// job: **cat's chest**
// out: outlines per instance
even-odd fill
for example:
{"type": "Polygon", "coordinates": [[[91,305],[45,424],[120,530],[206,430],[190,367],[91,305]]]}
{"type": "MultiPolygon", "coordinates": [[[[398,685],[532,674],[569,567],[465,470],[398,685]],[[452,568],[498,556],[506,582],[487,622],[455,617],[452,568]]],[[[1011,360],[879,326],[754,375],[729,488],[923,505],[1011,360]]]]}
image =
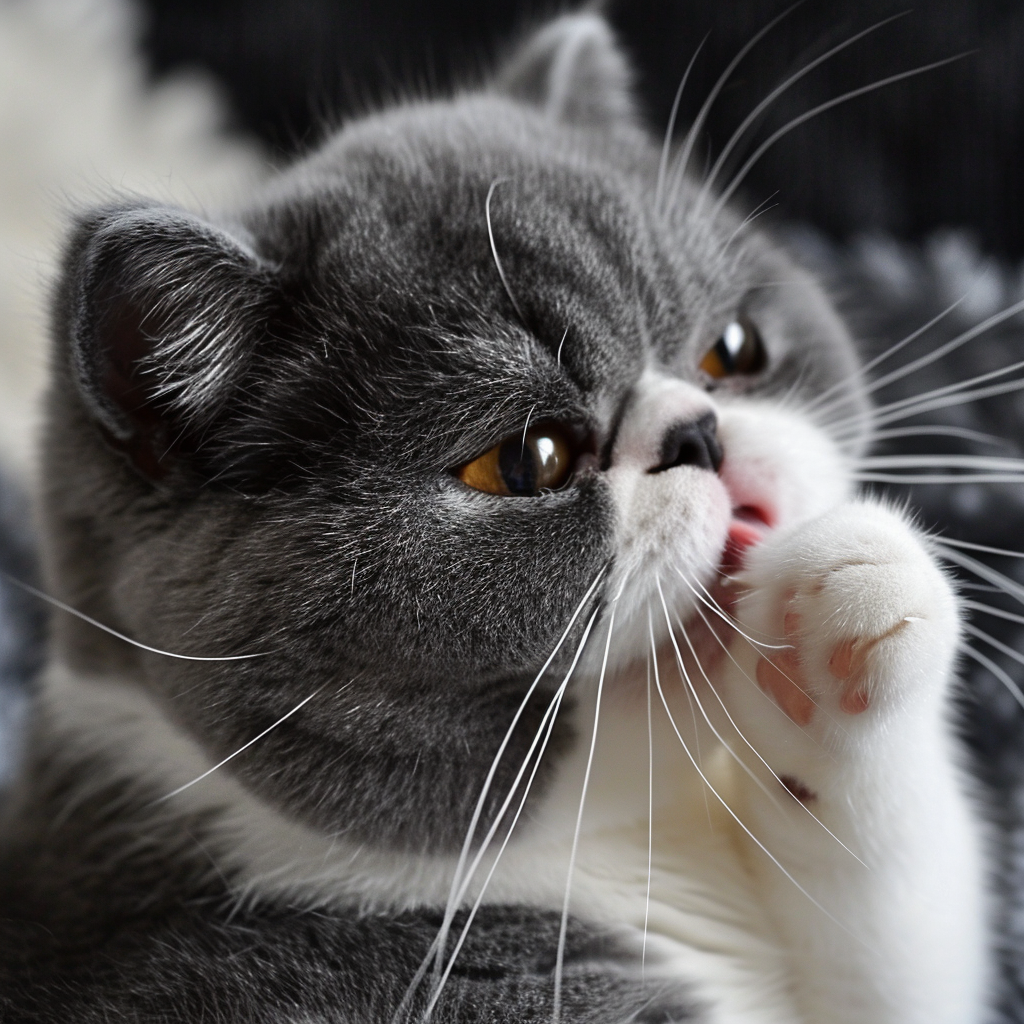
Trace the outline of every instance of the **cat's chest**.
{"type": "Polygon", "coordinates": [[[613,927],[627,926],[647,950],[651,980],[668,975],[689,981],[709,1008],[709,1020],[723,1024],[789,1024],[802,1018],[792,999],[789,963],[747,860],[750,845],[741,842],[740,826],[733,817],[732,769],[725,751],[703,748],[700,776],[677,744],[668,748],[665,736],[653,731],[655,756],[635,742],[646,729],[646,716],[637,721],[611,719],[595,749],[584,812],[576,839],[581,773],[586,773],[582,750],[576,766],[569,764],[527,837],[505,854],[509,862],[493,876],[486,899],[526,901],[561,911],[567,891],[570,910],[613,927]]]}
{"type": "MultiPolygon", "coordinates": [[[[479,860],[461,899],[462,904],[520,904],[561,913],[568,889],[569,911],[595,924],[628,931],[647,952],[644,968],[653,980],[668,977],[691,985],[717,1024],[788,1024],[801,1019],[790,1001],[787,965],[738,840],[737,827],[724,806],[731,801],[728,764],[702,747],[706,784],[657,726],[648,737],[646,715],[611,714],[595,748],[578,839],[576,823],[590,745],[580,742],[536,813],[515,840],[479,860]],[[646,742],[653,737],[653,761],[646,742]]],[[[229,774],[218,770],[173,797],[175,808],[192,813],[216,809],[218,839],[210,847],[223,851],[222,871],[235,876],[247,895],[310,905],[400,910],[447,903],[457,869],[456,857],[376,853],[319,834],[283,817],[237,784],[229,774]]],[[[116,751],[121,765],[132,765],[154,785],[169,791],[198,779],[213,766],[184,734],[175,729],[140,690],[104,680],[76,678],[51,670],[44,685],[49,713],[93,748],[116,751]]]]}

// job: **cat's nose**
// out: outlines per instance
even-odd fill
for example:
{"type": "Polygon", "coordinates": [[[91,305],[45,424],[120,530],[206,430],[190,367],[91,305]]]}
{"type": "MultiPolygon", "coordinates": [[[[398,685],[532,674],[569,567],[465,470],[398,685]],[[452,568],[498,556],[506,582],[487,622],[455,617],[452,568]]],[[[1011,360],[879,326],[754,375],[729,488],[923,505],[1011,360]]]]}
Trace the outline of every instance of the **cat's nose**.
{"type": "Polygon", "coordinates": [[[662,438],[659,463],[647,471],[651,473],[657,473],[679,466],[691,466],[717,472],[723,462],[723,451],[717,436],[717,418],[714,412],[708,412],[694,419],[674,423],[668,427],[662,438]]]}

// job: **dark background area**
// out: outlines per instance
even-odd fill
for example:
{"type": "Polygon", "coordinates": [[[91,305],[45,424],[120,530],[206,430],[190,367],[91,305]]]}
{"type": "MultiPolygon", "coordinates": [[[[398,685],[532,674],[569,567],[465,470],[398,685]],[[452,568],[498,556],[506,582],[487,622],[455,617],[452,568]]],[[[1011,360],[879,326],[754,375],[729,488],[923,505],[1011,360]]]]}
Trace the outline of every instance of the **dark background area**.
{"type": "MultiPolygon", "coordinates": [[[[838,240],[867,231],[882,231],[917,241],[939,227],[967,227],[986,251],[1012,259],[1024,257],[1024,203],[1021,168],[1024,153],[1024,4],[1017,0],[926,0],[911,7],[910,0],[805,0],[753,49],[723,90],[708,122],[702,157],[714,157],[743,118],[778,82],[844,39],[890,16],[903,14],[818,68],[777,101],[756,127],[742,153],[801,113],[844,93],[919,66],[963,53],[961,60],[844,103],[792,131],[764,157],[747,181],[742,200],[751,208],[771,196],[785,219],[805,219],[838,240]]],[[[143,0],[148,16],[144,44],[155,73],[194,65],[210,70],[223,82],[240,124],[286,155],[307,148],[322,136],[324,127],[401,94],[449,89],[478,78],[513,35],[560,8],[533,0],[452,0],[431,4],[390,0],[143,0]]],[[[681,74],[703,37],[708,36],[682,103],[679,127],[688,125],[718,76],[741,47],[789,5],[788,0],[614,0],[604,6],[637,67],[639,93],[653,129],[663,132],[681,74]]]]}

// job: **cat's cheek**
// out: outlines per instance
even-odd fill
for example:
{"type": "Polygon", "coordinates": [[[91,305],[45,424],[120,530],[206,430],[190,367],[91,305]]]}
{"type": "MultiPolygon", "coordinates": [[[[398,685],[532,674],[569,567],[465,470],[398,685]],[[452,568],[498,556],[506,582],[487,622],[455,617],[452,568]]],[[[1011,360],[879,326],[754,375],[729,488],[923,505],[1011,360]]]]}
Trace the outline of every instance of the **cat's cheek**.
{"type": "Polygon", "coordinates": [[[791,526],[815,517],[849,499],[854,492],[849,461],[832,440],[803,414],[782,408],[773,403],[746,399],[723,405],[719,411],[719,435],[725,455],[720,474],[731,498],[733,508],[749,507],[760,511],[771,526],[791,526]]]}

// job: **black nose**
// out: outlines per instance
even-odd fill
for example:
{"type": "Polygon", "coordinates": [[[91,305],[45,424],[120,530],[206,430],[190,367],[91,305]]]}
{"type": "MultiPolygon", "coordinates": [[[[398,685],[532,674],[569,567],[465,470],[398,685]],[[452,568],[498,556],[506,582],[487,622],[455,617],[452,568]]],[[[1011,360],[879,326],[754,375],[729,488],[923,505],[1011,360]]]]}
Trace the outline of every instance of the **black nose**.
{"type": "Polygon", "coordinates": [[[708,412],[695,420],[673,424],[665,433],[662,443],[659,464],[649,472],[659,472],[679,466],[690,465],[711,471],[717,472],[723,460],[723,452],[717,437],[717,420],[714,413],[708,412]]]}

